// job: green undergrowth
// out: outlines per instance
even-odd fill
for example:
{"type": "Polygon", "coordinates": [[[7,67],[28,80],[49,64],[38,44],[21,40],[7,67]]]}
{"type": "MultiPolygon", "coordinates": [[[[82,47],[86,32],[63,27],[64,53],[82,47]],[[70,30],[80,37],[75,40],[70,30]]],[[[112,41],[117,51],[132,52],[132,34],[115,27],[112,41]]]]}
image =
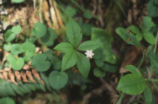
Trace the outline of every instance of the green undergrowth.
{"type": "MultiPolygon", "coordinates": [[[[121,46],[117,43],[116,39],[112,34],[108,34],[114,32],[109,32],[105,29],[97,27],[93,21],[93,20],[97,20],[99,16],[94,16],[89,8],[84,8],[77,3],[76,1],[70,0],[72,5],[64,6],[66,5],[58,5],[65,27],[65,28],[61,34],[53,29],[48,27],[45,23],[39,22],[35,23],[29,34],[25,33],[21,25],[15,25],[8,29],[3,36],[2,48],[1,71],[6,68],[11,69],[13,73],[16,71],[25,72],[24,68],[25,64],[29,66],[29,70],[35,69],[39,74],[44,83],[41,83],[34,75],[35,82],[23,82],[22,80],[16,84],[8,81],[4,78],[0,79],[0,96],[5,98],[0,99],[0,103],[7,104],[14,104],[14,101],[8,96],[22,96],[28,93],[32,93],[39,90],[45,92],[62,91],[60,90],[65,89],[71,86],[79,86],[83,92],[87,90],[90,84],[95,83],[92,79],[102,79],[106,80],[110,82],[107,78],[107,74],[116,74],[116,78],[120,76],[116,89],[121,96],[117,104],[120,104],[123,99],[125,95],[138,96],[138,100],[142,100],[146,104],[154,104],[154,97],[152,91],[157,90],[157,84],[158,80],[157,76],[158,62],[157,50],[158,38],[158,28],[157,23],[153,21],[153,17],[157,17],[156,13],[158,4],[158,0],[149,0],[147,7],[150,16],[144,16],[140,27],[132,25],[126,27],[120,26],[115,29],[115,32],[120,38],[117,37],[120,41],[128,46],[135,47],[140,50],[141,56],[142,57],[138,57],[138,62],[134,65],[129,64],[125,66],[128,73],[118,74],[123,58],[120,54],[116,48],[121,46]],[[82,18],[77,18],[79,13],[82,18]],[[92,21],[92,22],[84,22],[84,20],[92,21]],[[115,43],[119,46],[114,46],[115,43]]],[[[123,7],[119,1],[114,0],[114,1],[125,16],[125,11],[123,7]]],[[[24,2],[24,0],[11,0],[12,3],[20,3],[24,2]]],[[[110,26],[110,31],[114,30],[110,26]]]]}

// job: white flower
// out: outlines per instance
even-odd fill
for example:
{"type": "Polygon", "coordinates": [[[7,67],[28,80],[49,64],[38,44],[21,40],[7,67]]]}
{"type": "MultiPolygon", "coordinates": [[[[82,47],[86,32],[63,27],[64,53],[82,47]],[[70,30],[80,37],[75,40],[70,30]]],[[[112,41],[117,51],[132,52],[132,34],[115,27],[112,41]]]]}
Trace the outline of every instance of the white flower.
{"type": "Polygon", "coordinates": [[[91,58],[90,59],[94,56],[94,54],[92,50],[86,50],[85,54],[87,58],[91,58]]]}

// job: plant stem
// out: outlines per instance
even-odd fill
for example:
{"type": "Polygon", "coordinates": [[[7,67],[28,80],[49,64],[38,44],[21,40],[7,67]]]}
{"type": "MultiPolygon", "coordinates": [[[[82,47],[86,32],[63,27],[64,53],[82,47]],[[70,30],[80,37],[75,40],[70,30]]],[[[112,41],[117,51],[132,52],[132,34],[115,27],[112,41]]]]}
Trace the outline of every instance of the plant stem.
{"type": "Polygon", "coordinates": [[[76,6],[82,11],[85,11],[85,9],[81,6],[74,0],[71,0],[72,3],[76,6]]]}
{"type": "Polygon", "coordinates": [[[149,79],[149,81],[158,83],[158,80],[156,79],[149,79]]]}
{"type": "Polygon", "coordinates": [[[141,59],[139,65],[138,63],[138,68],[140,68],[144,61],[145,57],[145,52],[143,52],[143,55],[141,59]]]}
{"type": "Polygon", "coordinates": [[[154,53],[156,53],[158,41],[158,31],[157,33],[155,42],[154,53]]]}
{"type": "Polygon", "coordinates": [[[121,93],[120,97],[117,103],[117,104],[121,104],[122,100],[124,96],[124,93],[121,93]]]}

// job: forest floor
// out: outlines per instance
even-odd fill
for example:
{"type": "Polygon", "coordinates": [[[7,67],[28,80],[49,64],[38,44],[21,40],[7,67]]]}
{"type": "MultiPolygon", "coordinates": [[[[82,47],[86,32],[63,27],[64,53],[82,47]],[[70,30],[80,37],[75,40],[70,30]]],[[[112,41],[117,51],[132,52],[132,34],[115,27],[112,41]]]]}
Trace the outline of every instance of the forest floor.
{"type": "MultiPolygon", "coordinates": [[[[52,93],[48,92],[49,93],[44,93],[40,91],[33,92],[32,94],[27,94],[23,96],[18,96],[14,97],[18,104],[116,104],[120,96],[119,92],[116,89],[117,84],[121,74],[125,74],[127,70],[123,67],[129,64],[135,64],[140,56],[140,50],[133,46],[129,46],[125,43],[119,42],[121,41],[115,33],[115,28],[120,25],[126,27],[132,24],[140,26],[143,16],[147,15],[146,5],[147,3],[145,0],[142,4],[139,0],[120,0],[120,5],[112,1],[114,0],[91,0],[93,1],[87,0],[78,0],[78,5],[81,5],[82,8],[89,8],[93,16],[97,15],[100,17],[89,20],[84,18],[79,14],[77,14],[77,18],[81,18],[86,23],[91,23],[97,27],[105,29],[109,33],[113,36],[116,41],[113,45],[116,46],[114,51],[121,57],[121,62],[120,62],[118,71],[114,73],[107,73],[106,78],[102,79],[93,77],[91,78],[95,83],[91,84],[87,86],[87,90],[82,92],[81,88],[78,86],[69,87],[66,89],[52,93]]],[[[51,0],[44,0],[42,7],[39,0],[27,1],[21,4],[16,4],[12,3],[8,0],[0,0],[0,39],[6,31],[6,30],[17,24],[21,25],[25,33],[30,33],[30,31],[33,27],[34,23],[41,21],[41,18],[46,23],[48,27],[51,27],[53,21],[47,15],[51,15],[51,11],[48,9],[52,6],[47,6],[47,2],[51,0]]],[[[136,104],[142,104],[141,99],[136,96],[132,96],[126,95],[123,99],[122,104],[135,104],[132,102],[141,102],[136,104]]],[[[59,5],[63,2],[63,4],[69,5],[69,1],[63,1],[59,2],[56,0],[59,5]]],[[[63,25],[59,19],[60,24],[55,24],[55,29],[63,25]]],[[[62,18],[57,16],[56,18],[62,18]]]]}

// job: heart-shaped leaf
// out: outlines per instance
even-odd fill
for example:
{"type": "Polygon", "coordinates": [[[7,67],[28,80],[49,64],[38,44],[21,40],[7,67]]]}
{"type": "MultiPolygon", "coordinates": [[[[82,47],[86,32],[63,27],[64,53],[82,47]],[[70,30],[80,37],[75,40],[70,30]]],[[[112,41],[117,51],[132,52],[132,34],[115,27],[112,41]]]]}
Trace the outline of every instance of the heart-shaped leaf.
{"type": "Polygon", "coordinates": [[[15,26],[8,30],[7,31],[4,35],[5,40],[6,42],[10,42],[15,39],[16,35],[20,33],[22,29],[20,25],[16,25],[18,26],[15,26]]]}
{"type": "Polygon", "coordinates": [[[68,81],[68,77],[66,73],[64,72],[52,71],[49,76],[48,81],[49,79],[49,82],[54,89],[58,90],[62,88],[66,85],[68,81]]]}
{"type": "Polygon", "coordinates": [[[52,46],[53,45],[56,38],[57,38],[57,34],[56,33],[53,29],[49,28],[48,27],[47,35],[43,35],[45,36],[41,37],[41,41],[46,45],[48,46],[52,46]]]}
{"type": "Polygon", "coordinates": [[[44,54],[37,54],[37,55],[33,57],[31,61],[32,61],[32,65],[37,71],[42,72],[46,71],[50,68],[51,64],[47,59],[47,56],[44,54]]]}
{"type": "Polygon", "coordinates": [[[22,47],[24,55],[24,59],[25,61],[29,61],[31,58],[31,56],[32,58],[35,52],[35,45],[33,43],[29,42],[24,42],[26,43],[23,43],[21,47],[22,47]]]}
{"type": "Polygon", "coordinates": [[[22,68],[24,64],[24,59],[22,58],[17,58],[11,54],[10,53],[7,57],[7,60],[11,66],[14,70],[18,70],[22,69],[22,68]]]}
{"type": "Polygon", "coordinates": [[[128,74],[122,77],[121,78],[117,87],[117,89],[123,92],[124,93],[132,95],[137,95],[142,93],[146,87],[145,79],[143,77],[138,74],[128,74]]]}
{"type": "Polygon", "coordinates": [[[0,98],[0,104],[15,104],[14,100],[12,98],[8,97],[2,97],[4,98],[0,98]]]}
{"type": "Polygon", "coordinates": [[[45,25],[39,22],[35,24],[33,30],[32,31],[32,35],[37,36],[35,37],[39,38],[45,35],[47,31],[47,29],[45,25]]]}

